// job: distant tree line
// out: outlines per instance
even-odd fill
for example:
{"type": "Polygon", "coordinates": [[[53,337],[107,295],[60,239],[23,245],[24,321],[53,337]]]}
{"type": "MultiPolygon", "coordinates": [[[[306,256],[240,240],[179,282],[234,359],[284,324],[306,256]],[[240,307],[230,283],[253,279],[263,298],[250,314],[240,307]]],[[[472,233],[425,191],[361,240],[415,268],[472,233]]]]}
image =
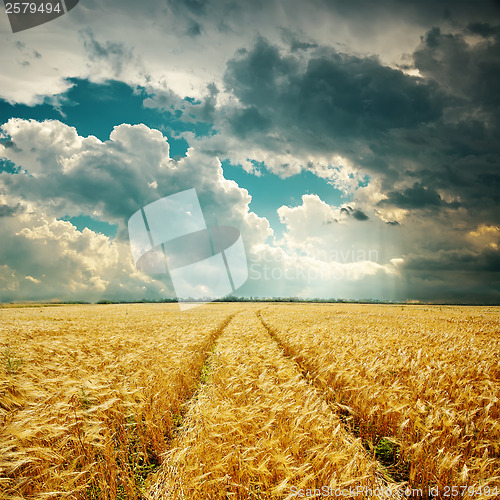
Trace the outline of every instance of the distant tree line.
{"type": "Polygon", "coordinates": [[[96,304],[118,304],[141,303],[157,303],[200,302],[274,302],[297,303],[366,303],[370,304],[377,303],[395,303],[391,301],[384,301],[376,299],[366,299],[358,300],[338,298],[309,298],[287,297],[239,297],[230,295],[222,298],[213,299],[209,298],[195,299],[191,297],[179,299],[175,298],[149,299],[144,298],[137,300],[125,300],[103,299],[96,302],[96,304]]]}

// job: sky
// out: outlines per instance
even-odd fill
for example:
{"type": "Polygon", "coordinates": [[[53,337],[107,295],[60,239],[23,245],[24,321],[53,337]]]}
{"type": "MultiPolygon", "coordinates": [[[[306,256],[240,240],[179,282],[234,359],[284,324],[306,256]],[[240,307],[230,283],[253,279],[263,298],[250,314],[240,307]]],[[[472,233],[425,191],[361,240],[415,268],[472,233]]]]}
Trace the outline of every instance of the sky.
{"type": "Polygon", "coordinates": [[[150,274],[134,264],[127,223],[133,214],[152,202],[195,187],[207,226],[233,226],[240,231],[248,266],[248,279],[234,294],[246,297],[286,297],[486,304],[500,303],[500,90],[500,2],[493,0],[464,1],[270,0],[149,0],[81,0],[71,11],[49,22],[13,34],[4,8],[0,10],[0,301],[155,300],[177,296],[171,274],[150,274]]]}

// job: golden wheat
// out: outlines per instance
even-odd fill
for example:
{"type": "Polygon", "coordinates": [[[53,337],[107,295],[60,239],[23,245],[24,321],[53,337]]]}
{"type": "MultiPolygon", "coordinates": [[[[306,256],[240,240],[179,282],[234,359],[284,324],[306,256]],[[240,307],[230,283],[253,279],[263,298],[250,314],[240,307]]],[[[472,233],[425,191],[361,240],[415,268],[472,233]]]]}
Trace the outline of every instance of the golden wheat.
{"type": "Polygon", "coordinates": [[[181,417],[183,404],[196,388],[207,351],[231,314],[231,305],[208,306],[180,314],[174,305],[69,306],[46,308],[0,309],[0,353],[4,356],[0,376],[0,498],[65,498],[133,499],[139,497],[143,479],[157,463],[181,417]]]}
{"type": "Polygon", "coordinates": [[[328,400],[350,416],[351,429],[374,447],[384,436],[400,446],[399,469],[406,472],[410,486],[428,491],[428,487],[438,487],[441,492],[451,485],[462,486],[463,498],[482,498],[483,490],[488,491],[484,498],[492,498],[491,494],[500,484],[500,325],[498,308],[420,307],[343,305],[339,306],[299,306],[292,308],[270,306],[261,312],[264,322],[285,350],[305,370],[309,371],[317,388],[321,388],[328,400]],[[465,491],[465,486],[471,487],[471,493],[465,491]]]}
{"type": "Polygon", "coordinates": [[[397,490],[397,485],[385,482],[378,466],[368,455],[361,443],[346,432],[338,416],[334,414],[315,389],[308,384],[294,363],[287,359],[259,321],[255,313],[247,311],[234,318],[216,343],[210,359],[211,370],[209,379],[188,412],[183,431],[174,442],[175,447],[166,453],[163,466],[150,493],[152,499],[250,499],[293,498],[308,491],[322,494],[346,491],[342,498],[374,498],[369,492],[382,487],[386,493],[397,490]]]}
{"type": "Polygon", "coordinates": [[[291,498],[323,494],[341,498],[373,498],[370,489],[381,487],[385,498],[403,493],[396,481],[406,479],[410,487],[422,489],[421,498],[430,498],[428,487],[439,488],[441,498],[455,496],[449,487],[458,486],[460,499],[494,499],[500,486],[500,324],[498,308],[279,304],[212,304],[181,313],[174,304],[1,308],[0,318],[0,499],[56,498],[93,499],[185,498],[190,500],[229,498],[291,498]],[[151,474],[163,459],[158,475],[151,474]]]}

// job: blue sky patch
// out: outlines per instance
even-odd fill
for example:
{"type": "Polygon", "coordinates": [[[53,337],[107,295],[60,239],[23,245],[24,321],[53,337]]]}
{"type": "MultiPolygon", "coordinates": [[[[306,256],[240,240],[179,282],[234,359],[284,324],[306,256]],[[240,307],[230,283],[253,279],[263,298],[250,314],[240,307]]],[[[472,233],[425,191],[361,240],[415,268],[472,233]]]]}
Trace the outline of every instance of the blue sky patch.
{"type": "Polygon", "coordinates": [[[86,215],[80,215],[71,217],[67,216],[63,217],[62,220],[71,222],[79,231],[83,231],[84,228],[88,228],[94,232],[103,234],[107,236],[112,239],[116,236],[118,226],[113,224],[98,220],[86,215]]]}
{"type": "Polygon", "coordinates": [[[351,197],[346,196],[343,192],[335,188],[325,180],[318,177],[309,171],[303,171],[299,174],[283,179],[276,175],[269,172],[265,167],[260,169],[262,175],[258,176],[244,171],[240,165],[233,165],[227,160],[221,161],[225,179],[235,180],[240,187],[247,189],[251,196],[250,210],[262,217],[266,217],[278,237],[282,236],[284,225],[280,223],[277,211],[282,205],[293,206],[302,206],[302,196],[306,194],[317,194],[321,200],[330,205],[337,206],[350,201],[351,197]]]}
{"type": "Polygon", "coordinates": [[[49,120],[58,120],[70,126],[75,127],[79,135],[86,137],[92,135],[103,141],[107,141],[114,127],[126,123],[134,125],[142,123],[151,128],[160,130],[168,139],[171,157],[178,159],[185,156],[188,146],[187,140],[177,136],[183,132],[189,131],[200,137],[213,134],[211,124],[199,121],[183,120],[183,110],[166,111],[159,108],[151,108],[143,106],[143,101],[150,96],[141,88],[134,89],[125,83],[111,80],[104,83],[94,83],[85,79],[71,78],[67,80],[73,85],[66,93],[61,95],[56,106],[48,97],[43,104],[32,106],[21,104],[12,104],[0,99],[0,123],[5,123],[11,118],[34,119],[38,121],[49,120]]]}
{"type": "Polygon", "coordinates": [[[20,169],[20,167],[16,166],[13,162],[5,158],[0,158],[0,173],[5,172],[12,174],[19,173],[20,169]]]}

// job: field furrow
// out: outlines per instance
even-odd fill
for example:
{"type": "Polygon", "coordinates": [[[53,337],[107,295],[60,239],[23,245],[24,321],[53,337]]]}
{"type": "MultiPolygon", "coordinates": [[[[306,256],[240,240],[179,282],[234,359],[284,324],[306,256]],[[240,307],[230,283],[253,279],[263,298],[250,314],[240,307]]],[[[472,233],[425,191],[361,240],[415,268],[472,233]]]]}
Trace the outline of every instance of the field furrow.
{"type": "Polygon", "coordinates": [[[192,402],[172,447],[164,456],[164,462],[150,489],[150,499],[260,499],[291,498],[322,495],[343,498],[374,498],[374,490],[388,498],[395,494],[397,485],[385,479],[377,463],[369,457],[360,440],[347,433],[339,418],[326,403],[319,392],[308,383],[292,361],[286,357],[264,327],[255,313],[247,310],[245,313],[235,316],[219,338],[210,357],[206,382],[192,402]]]}
{"type": "Polygon", "coordinates": [[[500,320],[498,308],[295,304],[219,304],[209,304],[180,313],[176,305],[153,304],[0,308],[0,499],[38,499],[65,498],[79,500],[194,499],[393,498],[492,500],[500,497],[500,320]]]}
{"type": "Polygon", "coordinates": [[[207,306],[179,314],[176,305],[110,305],[7,309],[0,309],[0,348],[4,359],[0,371],[0,498],[140,499],[145,477],[156,468],[183,416],[184,404],[197,389],[201,370],[214,342],[237,309],[229,305],[207,306]]]}
{"type": "Polygon", "coordinates": [[[452,496],[450,488],[457,487],[461,498],[495,498],[500,486],[500,346],[498,310],[483,308],[433,308],[433,314],[427,314],[419,308],[356,306],[318,306],[286,307],[270,306],[261,310],[261,317],[267,329],[285,351],[309,376],[331,404],[344,413],[344,418],[354,433],[373,449],[377,456],[393,463],[393,471],[406,476],[411,487],[429,493],[429,487],[452,496]]]}

